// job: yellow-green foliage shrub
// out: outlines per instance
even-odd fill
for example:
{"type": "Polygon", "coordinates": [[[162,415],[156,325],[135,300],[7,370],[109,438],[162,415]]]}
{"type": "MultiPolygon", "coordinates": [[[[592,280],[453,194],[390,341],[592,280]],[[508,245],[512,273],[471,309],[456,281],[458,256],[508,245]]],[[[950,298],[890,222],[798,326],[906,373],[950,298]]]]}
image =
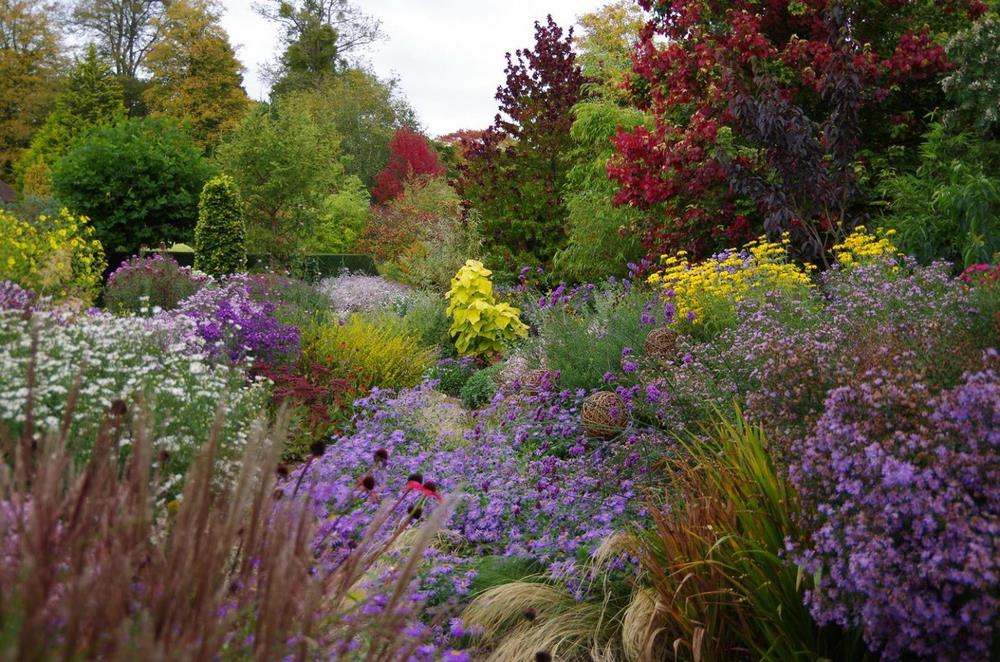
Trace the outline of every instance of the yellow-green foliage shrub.
{"type": "Polygon", "coordinates": [[[94,230],[86,217],[73,215],[66,209],[62,209],[56,216],[40,215],[33,221],[27,221],[0,209],[0,280],[10,280],[42,296],[50,296],[57,300],[76,299],[87,305],[93,302],[100,290],[106,259],[101,243],[93,238],[94,230]]]}
{"type": "Polygon", "coordinates": [[[453,320],[449,331],[460,354],[475,355],[502,351],[504,343],[527,335],[528,328],[519,318],[520,310],[505,303],[496,303],[490,278],[492,274],[480,261],[468,260],[451,281],[451,288],[445,295],[449,302],[447,314],[453,320]]]}
{"type": "Polygon", "coordinates": [[[436,350],[424,346],[417,335],[403,326],[399,320],[390,316],[372,318],[354,314],[349,319],[315,327],[305,332],[302,341],[304,366],[317,363],[330,368],[362,388],[376,387],[390,389],[398,389],[417,385],[426,371],[435,363],[436,350]]]}

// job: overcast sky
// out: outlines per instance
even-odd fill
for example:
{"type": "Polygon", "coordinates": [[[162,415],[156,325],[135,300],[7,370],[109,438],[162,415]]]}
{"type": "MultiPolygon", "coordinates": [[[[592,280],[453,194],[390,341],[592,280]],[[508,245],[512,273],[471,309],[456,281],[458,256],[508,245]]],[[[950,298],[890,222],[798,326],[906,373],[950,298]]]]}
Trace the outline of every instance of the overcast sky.
{"type": "MultiPolygon", "coordinates": [[[[555,21],[566,29],[575,22],[577,17],[606,4],[600,0],[500,0],[358,0],[365,12],[380,19],[387,39],[369,48],[367,59],[376,73],[383,77],[393,75],[398,78],[402,90],[430,135],[436,136],[460,129],[484,128],[492,123],[497,107],[494,97],[497,86],[503,82],[504,53],[533,45],[533,23],[551,13],[555,21]]],[[[265,99],[268,87],[261,79],[260,65],[274,58],[279,47],[276,27],[253,12],[251,0],[221,0],[227,11],[222,20],[245,67],[245,87],[254,99],[265,99]]]]}

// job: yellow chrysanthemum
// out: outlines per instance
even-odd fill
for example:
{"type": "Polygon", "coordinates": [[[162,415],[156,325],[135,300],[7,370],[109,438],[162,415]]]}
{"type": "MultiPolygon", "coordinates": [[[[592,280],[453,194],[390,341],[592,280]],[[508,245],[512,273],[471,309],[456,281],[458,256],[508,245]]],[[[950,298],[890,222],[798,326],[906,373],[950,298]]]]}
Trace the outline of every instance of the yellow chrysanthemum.
{"type": "Polygon", "coordinates": [[[698,325],[718,321],[715,317],[732,315],[735,304],[753,293],[765,293],[770,291],[813,287],[807,268],[803,268],[789,262],[785,246],[790,241],[786,234],[779,243],[769,242],[764,236],[747,244],[740,251],[730,249],[710,259],[695,263],[689,262],[684,251],[662,259],[664,268],[649,277],[647,281],[671,291],[676,313],[674,324],[692,323],[698,325]]]}
{"type": "Polygon", "coordinates": [[[886,230],[880,229],[874,234],[870,233],[865,227],[858,227],[841,243],[834,246],[832,250],[838,262],[845,267],[868,263],[885,256],[897,256],[899,252],[891,241],[891,237],[895,234],[895,230],[886,230]]]}

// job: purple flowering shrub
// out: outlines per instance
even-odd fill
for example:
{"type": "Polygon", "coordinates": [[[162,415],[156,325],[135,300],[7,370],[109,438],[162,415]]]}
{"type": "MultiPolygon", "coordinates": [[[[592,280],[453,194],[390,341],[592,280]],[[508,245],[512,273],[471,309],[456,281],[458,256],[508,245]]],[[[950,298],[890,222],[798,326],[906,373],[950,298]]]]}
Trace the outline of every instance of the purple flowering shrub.
{"type": "Polygon", "coordinates": [[[121,264],[108,278],[104,294],[104,305],[110,311],[117,314],[137,313],[158,308],[162,310],[173,310],[182,299],[192,295],[212,280],[210,276],[194,272],[189,267],[181,266],[171,257],[158,254],[147,256],[134,256],[121,264]]]}
{"type": "Polygon", "coordinates": [[[994,350],[988,350],[984,368],[968,373],[956,387],[937,393],[911,370],[873,371],[862,380],[833,390],[814,432],[793,445],[790,477],[801,498],[808,536],[799,544],[792,544],[792,556],[799,565],[819,575],[819,584],[808,600],[818,622],[862,627],[867,644],[888,660],[912,656],[941,659],[988,659],[1000,616],[1000,361],[994,350]]]}
{"type": "Polygon", "coordinates": [[[558,288],[546,297],[542,297],[527,315],[537,325],[537,335],[523,352],[532,356],[533,362],[560,373],[559,386],[569,389],[591,389],[600,387],[607,381],[605,376],[622,368],[622,350],[627,347],[640,352],[646,335],[657,324],[652,296],[627,283],[609,283],[596,288],[582,287],[567,291],[558,288]]]}
{"type": "Polygon", "coordinates": [[[13,281],[0,281],[0,310],[28,311],[37,303],[37,298],[35,294],[29,290],[23,288],[13,281]]]}
{"type": "Polygon", "coordinates": [[[276,316],[277,305],[274,301],[256,299],[253,295],[254,278],[241,273],[223,278],[214,286],[205,288],[180,302],[176,310],[162,315],[187,317],[194,322],[195,332],[204,342],[211,356],[237,362],[249,357],[272,365],[284,363],[294,359],[299,353],[299,328],[281,323],[276,316]]]}
{"type": "MultiPolygon", "coordinates": [[[[677,353],[684,352],[684,358],[660,364],[652,373],[669,382],[668,395],[689,389],[696,376],[705,383],[706,401],[716,407],[732,397],[745,404],[749,415],[766,424],[772,440],[783,450],[794,440],[808,433],[822,414],[828,393],[837,387],[855,383],[871,370],[895,370],[904,364],[919,372],[927,382],[940,388],[954,385],[963,373],[974,366],[983,349],[996,343],[996,333],[984,328],[988,311],[977,305],[970,292],[941,265],[919,266],[905,259],[888,264],[874,263],[844,269],[836,267],[821,275],[820,290],[807,297],[770,297],[764,301],[746,300],[736,306],[736,324],[709,343],[699,343],[682,336],[677,353]],[[686,361],[696,366],[696,375],[685,369],[686,361]]],[[[694,408],[683,416],[698,418],[704,413],[694,408]]]]}
{"type": "Polygon", "coordinates": [[[276,304],[275,317],[284,324],[302,329],[317,324],[328,322],[334,315],[328,298],[315,287],[307,282],[282,274],[266,272],[247,275],[245,280],[250,287],[251,296],[254,300],[276,304]]]}

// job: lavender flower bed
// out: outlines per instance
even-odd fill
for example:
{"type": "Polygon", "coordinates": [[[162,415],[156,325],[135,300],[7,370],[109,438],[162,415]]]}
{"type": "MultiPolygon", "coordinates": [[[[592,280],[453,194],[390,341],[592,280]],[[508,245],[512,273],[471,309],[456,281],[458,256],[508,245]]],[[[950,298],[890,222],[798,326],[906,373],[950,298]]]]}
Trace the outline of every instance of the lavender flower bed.
{"type": "Polygon", "coordinates": [[[0,281],[0,311],[6,310],[27,311],[35,305],[37,298],[33,292],[29,291],[10,281],[0,281]]]}
{"type": "Polygon", "coordinates": [[[422,586],[416,590],[422,599],[450,605],[467,597],[478,560],[487,554],[524,558],[539,563],[551,577],[584,591],[581,564],[598,545],[626,524],[642,518],[641,486],[651,479],[650,466],[669,449],[669,443],[654,433],[634,431],[610,442],[588,439],[579,422],[579,409],[584,393],[547,390],[529,397],[500,394],[487,408],[477,412],[469,430],[440,429],[422,412],[433,400],[432,383],[396,394],[378,390],[358,403],[357,432],[333,440],[323,457],[288,478],[291,485],[301,480],[321,523],[317,552],[329,563],[336,563],[348,553],[371,519],[379,503],[402,496],[398,507],[433,508],[435,500],[425,493],[428,485],[439,494],[461,492],[464,496],[441,543],[432,553],[422,586]]]}
{"type": "Polygon", "coordinates": [[[389,281],[382,277],[348,273],[324,279],[317,286],[318,290],[329,298],[334,310],[340,314],[355,312],[367,312],[395,306],[403,302],[411,292],[410,287],[389,281]]]}

